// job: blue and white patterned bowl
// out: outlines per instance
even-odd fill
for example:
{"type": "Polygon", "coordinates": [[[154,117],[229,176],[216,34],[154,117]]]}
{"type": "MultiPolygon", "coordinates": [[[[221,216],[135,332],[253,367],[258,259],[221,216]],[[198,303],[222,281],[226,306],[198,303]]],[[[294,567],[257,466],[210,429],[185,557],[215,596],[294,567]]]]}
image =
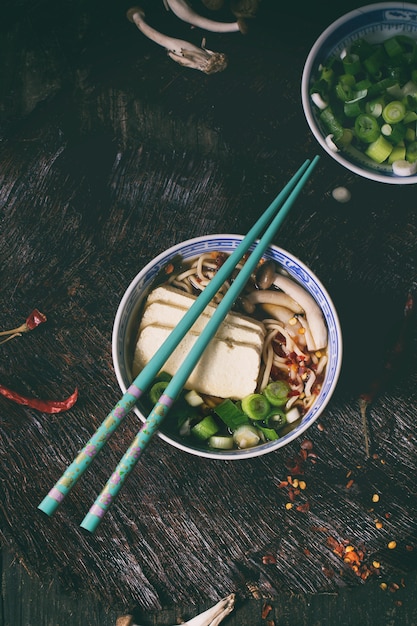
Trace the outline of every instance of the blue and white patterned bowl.
{"type": "Polygon", "coordinates": [[[353,41],[364,37],[372,44],[381,42],[390,37],[400,34],[405,34],[417,40],[417,4],[398,2],[386,2],[367,5],[352,11],[339,18],[328,27],[319,37],[314,44],[307,58],[302,75],[301,92],[303,109],[309,126],[313,134],[321,146],[334,160],[354,173],[371,180],[393,184],[415,184],[417,180],[417,175],[399,176],[393,173],[391,166],[384,164],[377,164],[365,155],[351,147],[343,151],[335,152],[326,142],[326,137],[328,133],[319,120],[316,108],[312,103],[309,91],[312,84],[319,73],[320,65],[324,64],[329,58],[339,54],[345,49],[350,47],[353,41]]]}
{"type": "MultiPolygon", "coordinates": [[[[328,327],[329,335],[328,363],[325,377],[320,394],[314,404],[297,427],[277,441],[269,442],[250,449],[228,451],[203,449],[187,445],[184,441],[159,432],[159,437],[183,451],[207,458],[234,460],[249,458],[266,454],[284,446],[300,435],[314,423],[329,402],[336,386],[340,372],[342,360],[342,335],[336,310],[327,292],[316,276],[299,260],[288,252],[276,246],[270,246],[264,256],[277,262],[292,277],[304,286],[307,291],[313,296],[321,308],[328,327]]],[[[218,234],[202,236],[185,241],[170,248],[153,259],[141,270],[128,287],[120,303],[116,314],[112,338],[112,354],[117,379],[123,394],[132,382],[131,366],[134,343],[136,337],[141,306],[158,272],[175,256],[180,255],[186,260],[190,259],[210,250],[231,253],[236,248],[244,237],[234,234],[218,234]]],[[[134,410],[141,420],[146,420],[138,405],[134,410]]]]}

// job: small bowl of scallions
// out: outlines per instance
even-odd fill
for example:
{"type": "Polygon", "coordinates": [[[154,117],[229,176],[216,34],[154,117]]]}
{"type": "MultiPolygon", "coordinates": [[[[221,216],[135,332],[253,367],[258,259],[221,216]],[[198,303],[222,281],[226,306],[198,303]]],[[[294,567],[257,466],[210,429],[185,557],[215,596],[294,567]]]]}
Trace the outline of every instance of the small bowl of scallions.
{"type": "Polygon", "coordinates": [[[393,184],[413,184],[417,182],[417,4],[397,2],[367,5],[346,14],[331,24],[317,39],[308,56],[303,71],[301,92],[304,112],[312,133],[326,152],[340,164],[356,174],[371,180],[393,184]]]}

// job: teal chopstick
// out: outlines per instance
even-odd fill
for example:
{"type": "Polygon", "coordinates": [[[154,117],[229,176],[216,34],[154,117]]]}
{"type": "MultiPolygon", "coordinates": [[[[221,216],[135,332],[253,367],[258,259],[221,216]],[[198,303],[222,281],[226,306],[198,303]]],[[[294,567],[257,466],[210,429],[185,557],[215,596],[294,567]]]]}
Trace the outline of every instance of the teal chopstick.
{"type": "Polygon", "coordinates": [[[158,429],[183,388],[205,349],[250,277],[289,211],[320,157],[316,156],[303,174],[279,212],[275,217],[241,269],[236,279],[228,290],[199,336],[197,340],[166,388],[164,393],[157,402],[108,481],[82,522],[81,527],[89,531],[94,532],[150,441],[152,437],[158,429]]]}
{"type": "Polygon", "coordinates": [[[242,257],[271,220],[280,206],[288,197],[306,170],[310,162],[307,159],[250,230],[242,241],[218,271],[215,278],[211,281],[150,361],[135,379],[115,406],[53,487],[38,506],[40,510],[48,515],[52,515],[127,415],[152,382],[170,355],[233,271],[242,257]]]}

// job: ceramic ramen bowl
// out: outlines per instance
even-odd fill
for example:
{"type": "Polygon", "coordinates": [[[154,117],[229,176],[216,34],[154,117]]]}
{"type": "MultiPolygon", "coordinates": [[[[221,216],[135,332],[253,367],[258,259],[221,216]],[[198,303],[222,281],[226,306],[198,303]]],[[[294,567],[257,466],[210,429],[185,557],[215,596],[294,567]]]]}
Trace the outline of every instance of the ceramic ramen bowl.
{"type": "MultiPolygon", "coordinates": [[[[191,441],[159,431],[158,436],[170,444],[186,452],[202,457],[217,459],[238,460],[262,455],[281,448],[299,436],[313,424],[323,411],[330,400],[337,384],[342,362],[342,339],[340,326],[336,310],[325,288],[309,268],[287,251],[275,246],[270,246],[265,253],[265,258],[274,260],[279,267],[311,294],[321,308],[328,331],[328,361],[321,390],[315,402],[294,429],[277,440],[267,442],[252,448],[228,450],[218,450],[200,447],[191,441]]],[[[122,392],[126,391],[133,379],[132,372],[133,353],[143,304],[157,274],[170,260],[180,254],[184,260],[190,260],[207,251],[220,251],[231,254],[244,237],[233,234],[219,234],[198,237],[178,244],[161,253],[146,265],[131,282],[121,300],[116,314],[112,337],[112,353],[116,376],[122,392]]],[[[139,402],[134,411],[143,422],[146,418],[139,402]]]]}
{"type": "MultiPolygon", "coordinates": [[[[306,60],[302,77],[301,93],[304,112],[311,131],[323,149],[338,163],[356,174],[371,180],[393,184],[413,184],[417,182],[416,165],[406,176],[404,168],[400,176],[393,171],[393,166],[386,161],[379,163],[368,157],[362,149],[359,150],[351,144],[338,150],[331,140],[331,136],[320,115],[321,110],[311,98],[311,88],[319,76],[321,67],[328,65],[328,60],[336,56],[340,58],[352,50],[352,44],[360,39],[364,39],[374,46],[396,36],[405,36],[417,41],[417,4],[394,2],[369,4],[344,15],[331,24],[316,40],[306,60]]],[[[394,97],[401,100],[401,92],[394,97]]],[[[416,61],[412,61],[413,67],[417,69],[416,61]]],[[[413,127],[415,132],[415,121],[413,127]]]]}

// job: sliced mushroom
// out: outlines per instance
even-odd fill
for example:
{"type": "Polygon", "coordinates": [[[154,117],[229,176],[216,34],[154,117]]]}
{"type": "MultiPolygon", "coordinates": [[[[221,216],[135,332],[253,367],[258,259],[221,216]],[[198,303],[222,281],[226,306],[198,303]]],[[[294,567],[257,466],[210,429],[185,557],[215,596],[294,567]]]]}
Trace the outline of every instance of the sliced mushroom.
{"type": "Polygon", "coordinates": [[[297,314],[303,314],[304,312],[303,308],[289,295],[282,291],[274,290],[255,290],[242,297],[242,305],[247,313],[253,313],[257,304],[266,304],[284,307],[292,312],[292,315],[297,314]]]}
{"type": "Polygon", "coordinates": [[[285,325],[289,323],[293,319],[295,323],[294,312],[288,308],[284,306],[269,303],[266,302],[262,304],[262,309],[269,315],[273,318],[281,322],[285,325]]]}
{"type": "Polygon", "coordinates": [[[293,298],[303,307],[314,345],[308,345],[309,350],[319,350],[327,347],[327,329],[323,317],[322,311],[314,299],[305,289],[289,278],[280,274],[276,274],[274,281],[274,285],[282,290],[293,298]]]}
{"type": "Polygon", "coordinates": [[[128,19],[137,26],[145,36],[166,49],[170,58],[183,66],[199,70],[207,74],[210,74],[222,71],[227,67],[227,59],[225,54],[214,52],[202,47],[200,48],[189,42],[171,37],[161,33],[149,25],[145,20],[145,14],[142,8],[136,6],[129,9],[126,14],[128,19]]]}
{"type": "Polygon", "coordinates": [[[221,22],[209,19],[195,12],[185,0],[164,0],[165,7],[171,10],[178,18],[192,25],[208,31],[225,33],[228,32],[236,32],[240,30],[240,26],[238,21],[232,22],[221,22]]]}
{"type": "Polygon", "coordinates": [[[117,626],[134,626],[133,616],[131,615],[127,615],[117,618],[116,625],[117,626]]]}
{"type": "MultiPolygon", "coordinates": [[[[266,261],[259,269],[257,275],[257,283],[260,288],[259,294],[273,285],[297,302],[304,311],[311,335],[311,340],[307,343],[309,350],[318,350],[327,347],[327,330],[320,307],[309,293],[292,279],[276,272],[274,261],[266,261]]],[[[264,293],[270,293],[268,290],[264,293]]]]}
{"type": "Polygon", "coordinates": [[[183,626],[217,626],[231,613],[234,608],[235,598],[235,594],[232,593],[220,601],[215,605],[197,616],[186,622],[183,626]]]}

